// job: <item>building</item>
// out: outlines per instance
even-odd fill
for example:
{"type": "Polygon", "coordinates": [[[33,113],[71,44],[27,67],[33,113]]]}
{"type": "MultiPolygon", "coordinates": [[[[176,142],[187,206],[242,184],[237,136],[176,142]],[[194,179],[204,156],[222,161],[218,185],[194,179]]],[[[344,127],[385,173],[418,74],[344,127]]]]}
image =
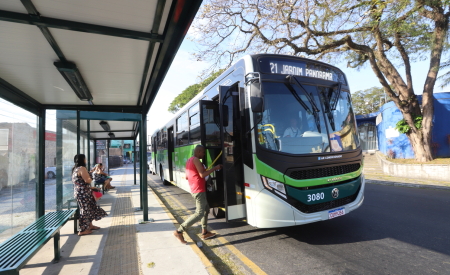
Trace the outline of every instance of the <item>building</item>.
{"type": "MultiPolygon", "coordinates": [[[[396,107],[394,102],[388,102],[382,106],[378,112],[369,114],[356,116],[360,139],[363,150],[377,150],[389,157],[396,158],[414,158],[414,152],[407,136],[398,132],[395,128],[398,121],[404,118],[403,117],[400,110],[396,107]]],[[[432,149],[435,157],[450,157],[450,125],[447,120],[450,115],[450,91],[443,93],[438,93],[434,94],[434,111],[432,137],[432,149]]],[[[420,103],[422,97],[418,96],[420,103]]]]}

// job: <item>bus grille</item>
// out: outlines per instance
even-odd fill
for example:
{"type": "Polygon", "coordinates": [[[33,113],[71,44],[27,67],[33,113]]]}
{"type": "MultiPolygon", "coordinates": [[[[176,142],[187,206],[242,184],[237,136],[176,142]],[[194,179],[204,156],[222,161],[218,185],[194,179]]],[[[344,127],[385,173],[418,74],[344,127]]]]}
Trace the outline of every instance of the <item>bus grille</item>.
{"type": "Polygon", "coordinates": [[[292,199],[291,203],[295,208],[304,213],[313,213],[331,209],[345,205],[355,201],[359,193],[360,189],[358,187],[358,191],[353,195],[339,199],[327,202],[310,205],[308,205],[304,204],[299,201],[295,200],[295,203],[292,199]]]}
{"type": "Polygon", "coordinates": [[[338,166],[335,166],[319,168],[312,169],[296,170],[290,172],[289,177],[295,179],[300,180],[318,178],[327,177],[345,174],[347,173],[354,172],[360,169],[360,163],[356,163],[354,164],[350,164],[338,166]]]}

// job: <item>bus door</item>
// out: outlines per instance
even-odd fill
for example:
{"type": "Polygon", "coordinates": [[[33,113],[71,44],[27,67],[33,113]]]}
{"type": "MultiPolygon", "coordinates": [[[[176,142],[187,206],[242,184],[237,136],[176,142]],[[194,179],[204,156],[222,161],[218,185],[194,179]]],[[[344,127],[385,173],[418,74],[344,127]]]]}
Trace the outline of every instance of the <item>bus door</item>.
{"type": "Polygon", "coordinates": [[[167,143],[168,153],[168,158],[169,176],[169,181],[173,181],[174,180],[173,175],[173,164],[174,158],[173,159],[174,150],[174,128],[172,125],[169,129],[168,127],[167,133],[168,137],[167,136],[168,145],[167,143]]]}
{"type": "MultiPolygon", "coordinates": [[[[215,101],[209,101],[201,100],[199,105],[200,109],[201,140],[201,144],[205,147],[205,158],[202,160],[206,167],[222,163],[220,156],[222,149],[222,145],[220,126],[219,103],[215,101]]],[[[220,208],[224,207],[224,196],[223,173],[219,171],[211,173],[207,183],[207,199],[208,203],[211,208],[220,208]]]]}
{"type": "Polygon", "coordinates": [[[246,213],[244,187],[243,160],[242,152],[241,121],[239,98],[239,82],[229,86],[220,86],[219,94],[220,102],[220,118],[222,134],[222,144],[223,152],[222,157],[225,197],[226,221],[238,220],[242,220],[246,218],[246,213]]]}

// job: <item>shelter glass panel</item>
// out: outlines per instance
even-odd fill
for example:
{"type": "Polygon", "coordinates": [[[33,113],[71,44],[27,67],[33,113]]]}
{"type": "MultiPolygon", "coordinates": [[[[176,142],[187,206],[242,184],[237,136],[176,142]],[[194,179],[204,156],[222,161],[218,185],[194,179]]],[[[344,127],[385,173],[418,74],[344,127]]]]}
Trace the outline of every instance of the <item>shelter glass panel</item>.
{"type": "MultiPolygon", "coordinates": [[[[46,134],[51,133],[55,133],[55,139],[51,141],[46,141],[46,159],[56,158],[56,166],[46,166],[46,172],[45,205],[45,210],[50,211],[66,209],[76,207],[73,191],[72,174],[72,169],[74,165],[74,158],[77,153],[77,115],[76,111],[51,110],[47,110],[46,129],[46,134]],[[56,177],[52,178],[47,175],[49,171],[54,171],[56,177]]],[[[85,141],[82,137],[80,140],[80,153],[84,153],[85,145],[85,141]]]]}
{"type": "Polygon", "coordinates": [[[13,235],[35,220],[36,214],[36,191],[38,144],[37,134],[38,130],[38,117],[31,113],[5,100],[0,99],[0,243],[13,235]]]}
{"type": "Polygon", "coordinates": [[[45,140],[45,205],[45,211],[56,211],[56,179],[57,175],[56,168],[57,163],[56,144],[57,137],[56,132],[56,110],[46,110],[45,140]]]}

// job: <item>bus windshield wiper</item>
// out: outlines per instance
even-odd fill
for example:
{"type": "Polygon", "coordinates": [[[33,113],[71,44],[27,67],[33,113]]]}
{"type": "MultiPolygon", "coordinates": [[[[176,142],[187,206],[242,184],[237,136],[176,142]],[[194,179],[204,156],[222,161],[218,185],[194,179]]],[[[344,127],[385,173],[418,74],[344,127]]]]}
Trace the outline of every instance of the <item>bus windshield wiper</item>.
{"type": "Polygon", "coordinates": [[[337,90],[335,93],[333,88],[331,94],[329,94],[329,102],[333,102],[331,106],[331,111],[337,110],[336,109],[338,100],[339,100],[341,92],[341,85],[340,81],[337,85],[337,90]],[[333,96],[334,94],[334,98],[333,96]]]}
{"type": "Polygon", "coordinates": [[[290,85],[290,89],[289,89],[294,96],[302,105],[307,111],[309,113],[311,113],[314,115],[316,125],[319,132],[321,132],[320,121],[318,113],[320,111],[315,103],[313,99],[308,93],[304,87],[300,84],[296,78],[291,75],[290,75],[286,78],[290,80],[287,82],[289,88],[290,85]],[[311,105],[313,110],[312,112],[311,111],[304,102],[298,95],[295,91],[296,90],[292,87],[291,82],[292,82],[297,85],[306,97],[311,105]]]}
{"type": "Polygon", "coordinates": [[[323,99],[325,107],[325,113],[327,114],[328,120],[333,131],[335,131],[335,126],[334,117],[332,111],[333,111],[331,105],[331,96],[332,98],[334,88],[327,88],[329,89],[328,93],[323,92],[323,91],[320,93],[323,99]]]}

